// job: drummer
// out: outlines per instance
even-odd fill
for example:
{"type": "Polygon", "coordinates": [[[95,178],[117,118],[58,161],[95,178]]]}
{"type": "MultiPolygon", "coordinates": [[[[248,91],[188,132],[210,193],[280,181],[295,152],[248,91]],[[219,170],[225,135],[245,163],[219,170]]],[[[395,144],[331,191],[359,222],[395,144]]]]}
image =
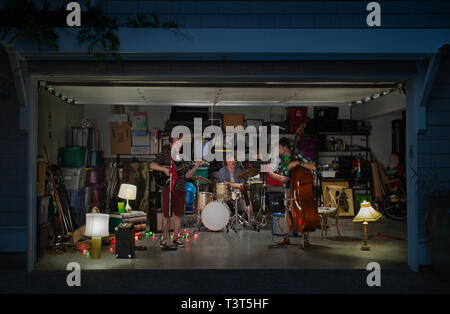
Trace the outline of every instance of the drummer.
{"type": "MultiPolygon", "coordinates": [[[[245,186],[245,179],[238,179],[237,176],[242,170],[238,167],[235,159],[233,155],[227,155],[226,165],[222,167],[219,171],[218,176],[218,183],[225,183],[231,186],[232,189],[241,191],[245,186]]],[[[248,206],[243,198],[238,201],[238,206],[244,207],[248,217],[248,218],[251,223],[253,219],[252,214],[252,205],[250,201],[248,206]]]]}

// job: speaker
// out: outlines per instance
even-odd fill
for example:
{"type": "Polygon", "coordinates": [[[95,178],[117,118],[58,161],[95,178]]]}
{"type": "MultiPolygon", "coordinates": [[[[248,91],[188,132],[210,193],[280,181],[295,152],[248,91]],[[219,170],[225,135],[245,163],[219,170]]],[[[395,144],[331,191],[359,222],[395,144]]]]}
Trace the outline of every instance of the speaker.
{"type": "Polygon", "coordinates": [[[284,201],[284,193],[282,192],[267,192],[266,197],[266,203],[271,213],[280,212],[284,212],[285,208],[284,201]]]}
{"type": "Polygon", "coordinates": [[[135,248],[134,229],[134,225],[131,223],[120,223],[115,229],[115,254],[116,258],[135,258],[135,248]]]}
{"type": "Polygon", "coordinates": [[[271,216],[272,220],[271,223],[272,235],[275,236],[284,236],[286,228],[285,218],[285,214],[283,213],[273,213],[271,216]]]}

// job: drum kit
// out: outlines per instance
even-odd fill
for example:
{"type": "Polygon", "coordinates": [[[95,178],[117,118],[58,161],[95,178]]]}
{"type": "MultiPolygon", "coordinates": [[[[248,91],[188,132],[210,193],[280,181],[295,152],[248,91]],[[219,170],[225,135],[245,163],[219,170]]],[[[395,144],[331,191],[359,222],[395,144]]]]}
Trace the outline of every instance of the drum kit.
{"type": "Polygon", "coordinates": [[[240,180],[245,180],[246,182],[243,189],[239,190],[226,183],[215,183],[211,180],[207,178],[196,176],[190,178],[197,187],[195,201],[196,228],[194,232],[199,231],[202,225],[211,231],[219,231],[232,229],[237,232],[237,225],[251,226],[258,231],[267,224],[266,215],[268,211],[265,201],[265,182],[259,180],[253,177],[261,174],[264,178],[265,173],[260,173],[260,170],[256,168],[249,168],[238,173],[236,177],[240,180]],[[245,200],[247,204],[249,200],[252,202],[252,207],[259,210],[254,218],[254,222],[250,222],[242,215],[238,203],[245,200]],[[213,187],[214,192],[204,192],[199,189],[201,183],[206,184],[213,187]],[[248,190],[250,196],[246,194],[248,190]]]}

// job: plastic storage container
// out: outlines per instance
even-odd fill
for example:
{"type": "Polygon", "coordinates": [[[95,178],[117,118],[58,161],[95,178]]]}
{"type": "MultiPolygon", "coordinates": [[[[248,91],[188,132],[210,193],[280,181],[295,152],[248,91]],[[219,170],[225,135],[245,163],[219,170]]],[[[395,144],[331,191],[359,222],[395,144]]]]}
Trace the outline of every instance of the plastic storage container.
{"type": "Polygon", "coordinates": [[[69,199],[70,206],[74,208],[75,212],[76,213],[80,213],[85,207],[85,203],[84,205],[85,199],[85,192],[84,188],[79,190],[67,190],[67,195],[69,199]]]}
{"type": "Polygon", "coordinates": [[[102,165],[103,157],[102,151],[94,151],[90,152],[91,156],[90,160],[91,162],[91,166],[100,166],[102,165]]]}
{"type": "Polygon", "coordinates": [[[97,166],[93,166],[90,172],[89,180],[89,184],[97,184],[100,182],[101,168],[97,166]]]}
{"type": "Polygon", "coordinates": [[[84,147],[62,147],[61,149],[62,163],[64,167],[84,167],[85,165],[85,152],[86,152],[84,147]]]}
{"type": "Polygon", "coordinates": [[[84,188],[85,184],[86,178],[85,168],[83,167],[71,168],[73,167],[63,167],[62,169],[61,167],[61,172],[63,181],[67,190],[73,190],[77,191],[83,188],[84,188]]]}
{"type": "Polygon", "coordinates": [[[307,107],[290,107],[286,108],[286,120],[294,120],[303,121],[306,119],[307,115],[307,107]]]}

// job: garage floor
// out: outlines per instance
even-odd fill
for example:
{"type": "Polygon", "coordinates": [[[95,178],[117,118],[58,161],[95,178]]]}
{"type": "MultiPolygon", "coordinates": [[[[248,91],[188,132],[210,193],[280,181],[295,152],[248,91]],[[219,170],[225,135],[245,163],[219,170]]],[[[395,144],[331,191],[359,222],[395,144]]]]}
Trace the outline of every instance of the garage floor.
{"type": "MultiPolygon", "coordinates": [[[[155,238],[143,238],[135,245],[148,247],[146,251],[136,251],[136,259],[116,259],[109,251],[109,246],[103,246],[101,259],[92,259],[75,252],[69,252],[59,255],[45,254],[36,264],[36,270],[65,270],[68,263],[74,261],[79,263],[83,270],[127,269],[280,269],[366,269],[368,262],[377,262],[385,269],[407,269],[407,261],[406,224],[388,219],[383,218],[376,222],[369,224],[369,243],[371,251],[360,251],[363,238],[363,231],[361,223],[353,223],[351,219],[341,218],[340,222],[341,238],[337,237],[336,228],[333,220],[329,220],[330,225],[327,239],[320,240],[320,229],[310,234],[310,239],[312,247],[305,249],[300,248],[300,238],[291,239],[291,245],[273,248],[273,244],[281,238],[273,237],[268,226],[258,232],[240,226],[237,233],[233,231],[212,232],[208,231],[201,231],[197,240],[191,237],[186,243],[185,247],[172,251],[162,251],[159,247],[159,240],[155,238]]],[[[192,232],[193,228],[187,228],[192,232]]]]}

